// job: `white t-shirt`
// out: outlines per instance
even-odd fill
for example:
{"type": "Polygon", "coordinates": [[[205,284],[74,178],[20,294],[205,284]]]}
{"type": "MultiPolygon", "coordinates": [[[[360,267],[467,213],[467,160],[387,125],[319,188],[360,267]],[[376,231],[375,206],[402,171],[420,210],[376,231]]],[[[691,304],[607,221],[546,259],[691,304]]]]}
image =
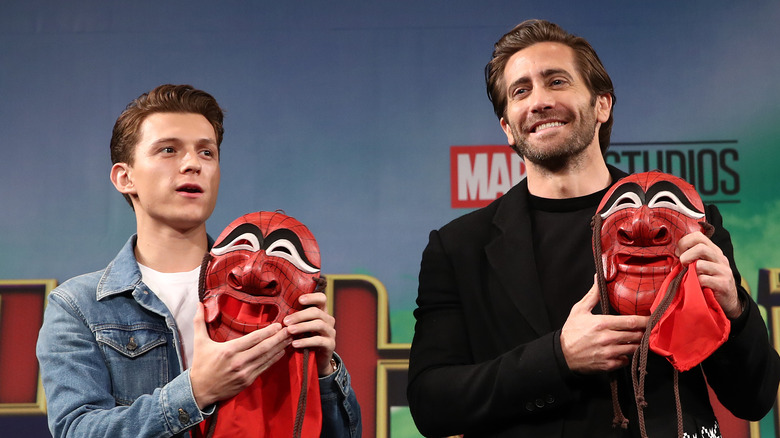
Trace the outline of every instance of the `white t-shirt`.
{"type": "Polygon", "coordinates": [[[142,280],[162,301],[173,315],[180,334],[184,355],[184,369],[189,368],[192,362],[194,338],[194,326],[193,321],[199,300],[198,293],[198,287],[200,267],[188,272],[164,273],[155,270],[138,263],[142,276],[142,280]]]}

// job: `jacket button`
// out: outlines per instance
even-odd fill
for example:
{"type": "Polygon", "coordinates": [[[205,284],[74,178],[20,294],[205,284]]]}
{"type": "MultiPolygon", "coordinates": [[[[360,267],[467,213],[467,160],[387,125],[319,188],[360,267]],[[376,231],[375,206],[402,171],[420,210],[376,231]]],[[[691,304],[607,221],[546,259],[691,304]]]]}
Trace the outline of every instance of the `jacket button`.
{"type": "Polygon", "coordinates": [[[535,400],[535,406],[539,408],[543,408],[545,405],[544,400],[540,399],[535,400]]]}
{"type": "Polygon", "coordinates": [[[534,411],[535,409],[535,407],[533,403],[529,402],[525,404],[525,407],[527,411],[534,411]]]}
{"type": "Polygon", "coordinates": [[[556,401],[555,400],[554,396],[550,395],[548,395],[545,400],[547,404],[552,404],[556,401]]]}
{"type": "Polygon", "coordinates": [[[137,344],[134,339],[134,337],[130,337],[130,339],[126,346],[127,350],[130,351],[135,351],[138,345],[137,344]]]}
{"type": "Polygon", "coordinates": [[[179,415],[178,416],[180,423],[185,424],[189,423],[190,419],[190,417],[187,412],[186,413],[183,409],[179,408],[178,411],[179,415]]]}

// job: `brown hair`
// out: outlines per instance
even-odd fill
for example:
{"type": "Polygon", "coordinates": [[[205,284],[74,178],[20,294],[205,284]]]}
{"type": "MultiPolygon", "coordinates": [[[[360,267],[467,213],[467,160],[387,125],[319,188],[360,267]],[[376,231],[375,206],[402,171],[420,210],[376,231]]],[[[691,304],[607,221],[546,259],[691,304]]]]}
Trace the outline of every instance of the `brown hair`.
{"type": "MultiPolygon", "coordinates": [[[[110,144],[110,150],[112,164],[123,162],[132,165],[136,145],[139,141],[141,124],[150,115],[156,113],[191,113],[203,115],[215,130],[218,153],[224,132],[223,123],[224,113],[213,96],[189,85],[179,85],[165,84],[157,87],[130,102],[118,118],[114,126],[110,144]]],[[[132,205],[129,195],[124,195],[128,202],[132,205]]]]}
{"type": "MultiPolygon", "coordinates": [[[[592,46],[583,38],[570,34],[557,25],[545,20],[531,19],[519,24],[495,43],[492,57],[485,68],[485,76],[488,96],[493,105],[495,114],[500,118],[504,117],[507,103],[507,97],[504,81],[504,71],[509,58],[517,52],[537,43],[546,42],[555,42],[564,44],[574,49],[576,65],[595,101],[596,96],[608,94],[612,97],[613,109],[616,100],[613,84],[601,61],[592,46]]],[[[609,119],[601,125],[599,132],[599,140],[602,153],[605,153],[609,145],[613,120],[613,114],[611,109],[609,119]]]]}

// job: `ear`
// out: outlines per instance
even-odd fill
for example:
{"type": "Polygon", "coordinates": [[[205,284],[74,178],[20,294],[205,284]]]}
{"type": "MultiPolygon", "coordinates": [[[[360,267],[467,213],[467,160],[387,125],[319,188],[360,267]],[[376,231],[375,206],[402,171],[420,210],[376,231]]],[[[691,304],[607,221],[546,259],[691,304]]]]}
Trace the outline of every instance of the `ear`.
{"type": "Polygon", "coordinates": [[[609,93],[598,96],[596,101],[597,121],[601,123],[606,123],[610,116],[613,102],[612,97],[609,93]]]}
{"type": "Polygon", "coordinates": [[[136,194],[136,190],[134,184],[132,176],[132,167],[126,163],[116,163],[111,167],[110,178],[112,183],[119,192],[126,195],[132,195],[136,194]]]}
{"type": "Polygon", "coordinates": [[[515,146],[516,142],[516,140],[509,125],[505,120],[503,116],[500,119],[500,124],[502,129],[507,137],[507,141],[510,146],[515,146]]]}

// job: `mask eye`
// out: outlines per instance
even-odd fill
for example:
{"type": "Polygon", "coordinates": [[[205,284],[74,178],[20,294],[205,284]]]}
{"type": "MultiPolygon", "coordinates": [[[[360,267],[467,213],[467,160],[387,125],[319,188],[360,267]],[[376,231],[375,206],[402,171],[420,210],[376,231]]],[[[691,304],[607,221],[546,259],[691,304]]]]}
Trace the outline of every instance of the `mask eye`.
{"type": "Polygon", "coordinates": [[[673,193],[669,191],[661,191],[656,193],[648,203],[648,208],[666,208],[680,213],[695,219],[702,219],[705,215],[689,208],[673,193]]]}
{"type": "Polygon", "coordinates": [[[212,254],[219,256],[231,252],[241,250],[245,250],[253,252],[257,252],[261,247],[260,243],[256,235],[252,233],[244,233],[237,236],[230,242],[217,248],[217,247],[212,248],[212,254]]]}
{"type": "Polygon", "coordinates": [[[613,214],[618,211],[628,208],[640,208],[642,205],[642,200],[638,194],[634,192],[629,191],[622,194],[607,208],[605,212],[601,214],[601,218],[605,218],[613,214]]]}
{"type": "Polygon", "coordinates": [[[266,255],[285,259],[302,271],[311,274],[319,272],[319,269],[311,266],[302,259],[295,245],[286,239],[278,239],[271,243],[266,250],[266,255]]]}

